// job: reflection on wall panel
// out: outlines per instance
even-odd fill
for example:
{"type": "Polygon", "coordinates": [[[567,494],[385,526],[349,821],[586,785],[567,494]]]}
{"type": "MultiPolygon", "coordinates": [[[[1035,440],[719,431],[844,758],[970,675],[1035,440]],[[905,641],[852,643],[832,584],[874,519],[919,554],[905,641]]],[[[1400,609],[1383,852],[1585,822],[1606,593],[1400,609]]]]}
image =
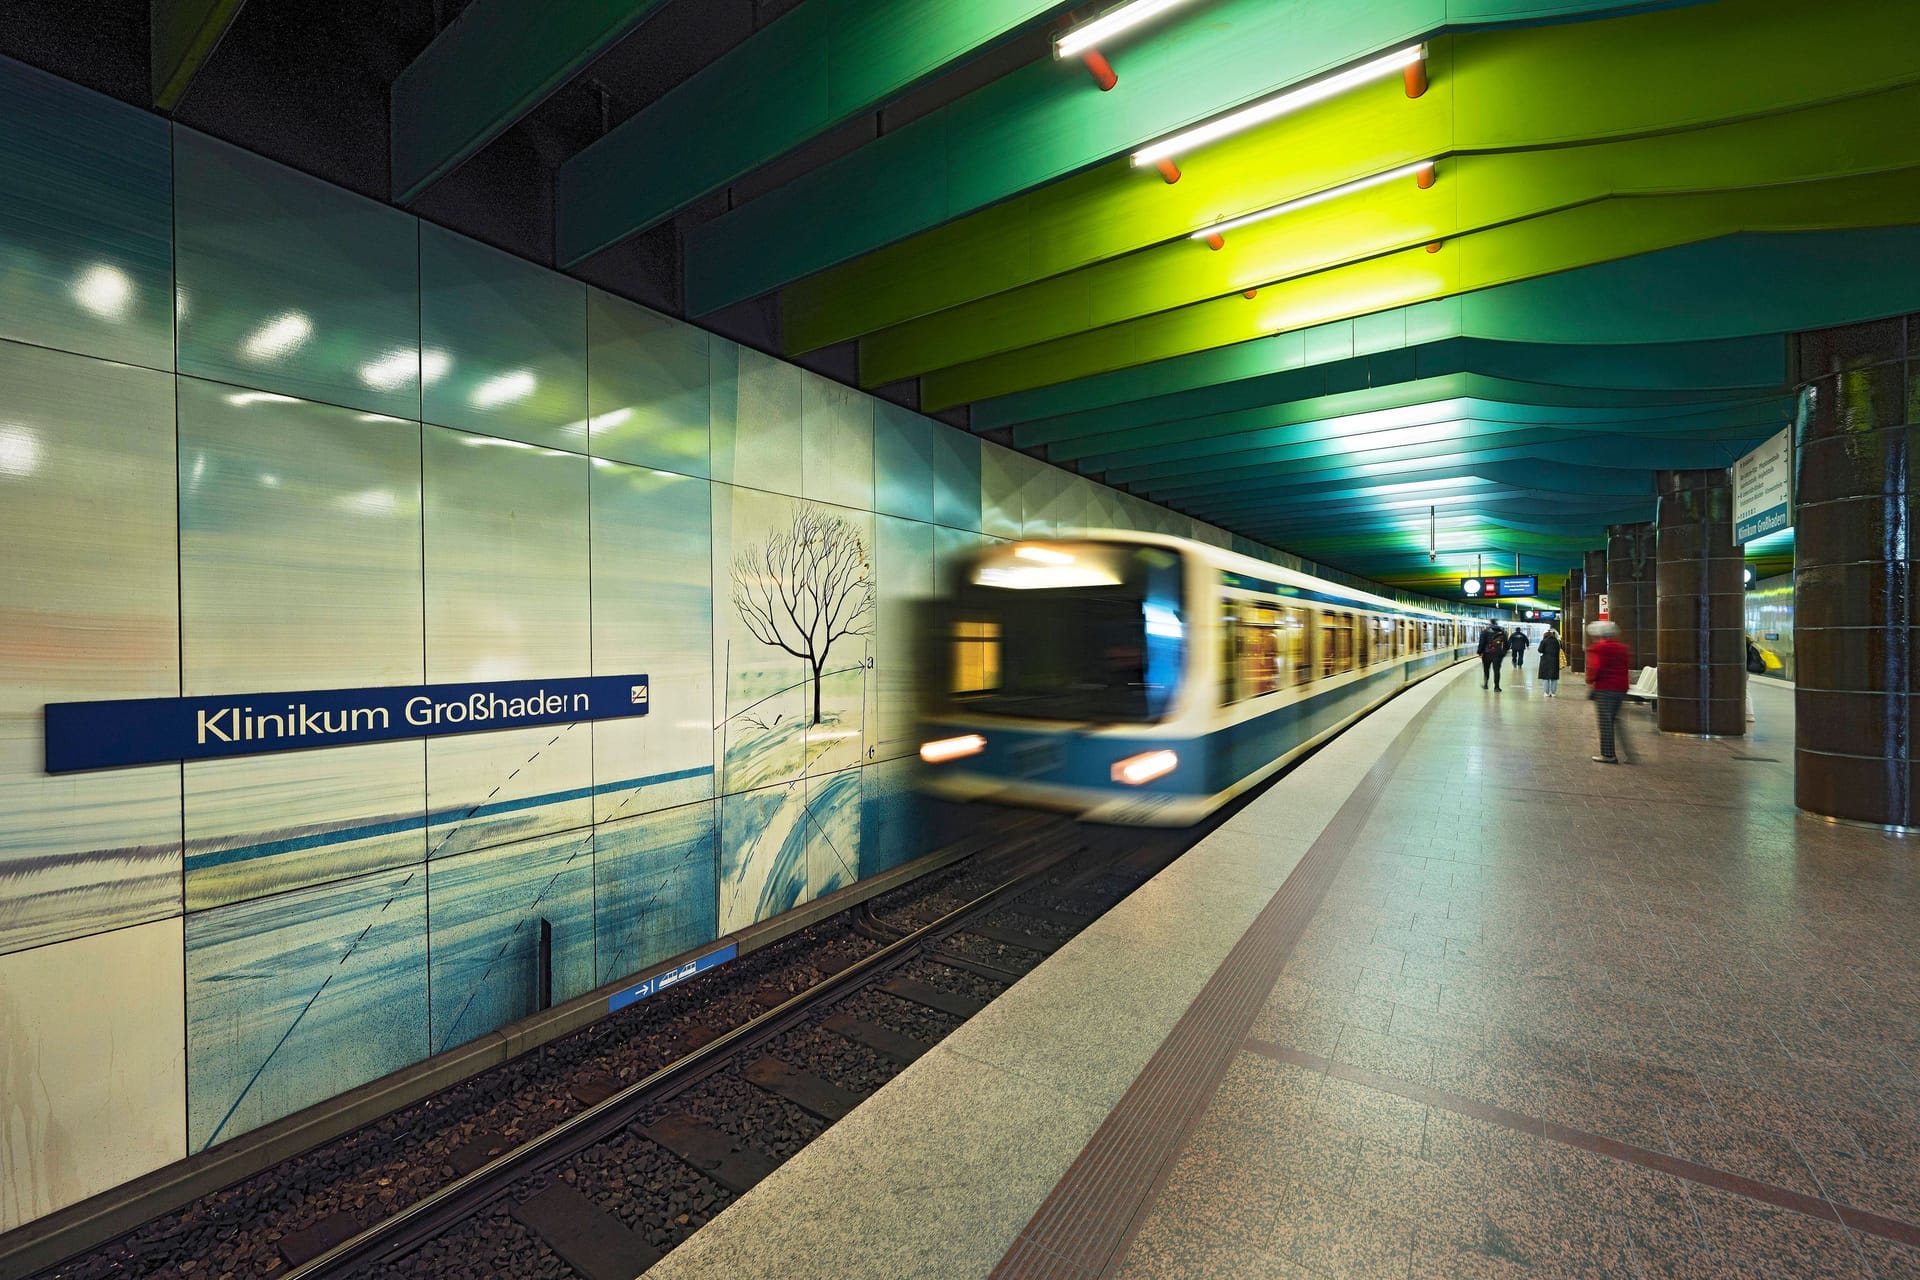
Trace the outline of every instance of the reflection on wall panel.
{"type": "Polygon", "coordinates": [[[409,684],[422,682],[421,429],[417,423],[184,377],[179,380],[181,642],[184,692],[189,695],[409,684]]]}
{"type": "Polygon", "coordinates": [[[710,486],[705,480],[597,460],[592,471],[592,656],[595,674],[644,673],[650,676],[652,706],[647,716],[593,724],[594,821],[615,821],[714,795],[711,522],[710,486]]]}
{"type": "Polygon", "coordinates": [[[167,122],[13,61],[0,61],[0,232],[0,337],[161,370],[173,369],[171,149],[167,122]]]}
{"type": "Polygon", "coordinates": [[[703,478],[709,471],[709,434],[713,378],[707,333],[593,288],[588,295],[589,450],[593,456],[703,478]]]}
{"type": "Polygon", "coordinates": [[[418,235],[416,220],[397,210],[181,127],[174,138],[179,370],[222,382],[411,419],[420,417],[418,235]]]}
{"type": "Polygon", "coordinates": [[[0,582],[0,883],[0,952],[174,915],[180,911],[180,773],[175,765],[56,776],[43,773],[42,706],[49,701],[172,696],[179,692],[173,379],[166,374],[0,341],[0,582]]]}
{"type": "Polygon", "coordinates": [[[422,415],[425,421],[584,454],[587,444],[586,330],[587,286],[429,223],[420,223],[420,283],[422,415]]]}

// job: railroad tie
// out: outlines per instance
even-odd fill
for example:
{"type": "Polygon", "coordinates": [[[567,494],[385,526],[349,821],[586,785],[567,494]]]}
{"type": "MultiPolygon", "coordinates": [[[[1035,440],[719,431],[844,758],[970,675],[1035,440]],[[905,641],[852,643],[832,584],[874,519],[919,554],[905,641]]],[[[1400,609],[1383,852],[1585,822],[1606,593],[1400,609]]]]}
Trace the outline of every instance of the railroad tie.
{"type": "Polygon", "coordinates": [[[903,1065],[910,1064],[926,1053],[932,1046],[925,1042],[883,1026],[846,1014],[837,1014],[823,1021],[821,1025],[827,1030],[864,1046],[903,1065]]]}
{"type": "Polygon", "coordinates": [[[681,1112],[665,1116],[654,1124],[639,1127],[637,1131],[706,1176],[737,1194],[743,1194],[775,1170],[778,1162],[766,1153],[744,1144],[741,1140],[681,1112]]]}
{"type": "Polygon", "coordinates": [[[774,1057],[763,1056],[746,1065],[740,1073],[742,1079],[792,1103],[830,1123],[841,1119],[868,1096],[846,1089],[812,1073],[801,1071],[774,1057]]]}
{"type": "Polygon", "coordinates": [[[656,1263],[662,1255],[638,1233],[567,1184],[556,1183],[512,1208],[512,1216],[536,1233],[554,1252],[588,1280],[630,1280],[656,1263]]]}
{"type": "Polygon", "coordinates": [[[908,977],[896,976],[881,985],[881,990],[910,1002],[963,1019],[971,1017],[985,1007],[987,1001],[961,993],[951,992],[908,977]]]}
{"type": "Polygon", "coordinates": [[[1005,924],[986,923],[978,925],[969,924],[963,931],[967,934],[1046,955],[1058,949],[1062,942],[1035,936],[1005,924]]]}
{"type": "Polygon", "coordinates": [[[340,1211],[321,1218],[305,1228],[285,1234],[278,1242],[279,1251],[290,1267],[297,1267],[317,1257],[357,1234],[360,1228],[350,1212],[340,1211]]]}

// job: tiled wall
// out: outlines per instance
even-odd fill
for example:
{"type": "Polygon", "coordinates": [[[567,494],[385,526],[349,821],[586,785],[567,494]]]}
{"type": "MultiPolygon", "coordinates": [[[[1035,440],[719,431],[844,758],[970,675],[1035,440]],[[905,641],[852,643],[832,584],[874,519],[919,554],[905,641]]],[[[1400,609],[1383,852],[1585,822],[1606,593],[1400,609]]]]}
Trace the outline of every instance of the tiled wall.
{"type": "Polygon", "coordinates": [[[529,1014],[537,921],[553,925],[555,999],[563,1000],[905,860],[927,848],[909,793],[912,601],[929,593],[939,565],[979,541],[1087,526],[1134,527],[1228,542],[1227,536],[39,73],[0,60],[0,697],[0,1230],[9,1228],[529,1014]],[[645,718],[55,776],[42,771],[41,710],[46,702],[639,672],[650,674],[655,705],[645,718]],[[816,691],[805,663],[757,638],[735,590],[758,555],[799,518],[825,520],[862,566],[849,590],[873,596],[863,625],[832,648],[816,691]]]}

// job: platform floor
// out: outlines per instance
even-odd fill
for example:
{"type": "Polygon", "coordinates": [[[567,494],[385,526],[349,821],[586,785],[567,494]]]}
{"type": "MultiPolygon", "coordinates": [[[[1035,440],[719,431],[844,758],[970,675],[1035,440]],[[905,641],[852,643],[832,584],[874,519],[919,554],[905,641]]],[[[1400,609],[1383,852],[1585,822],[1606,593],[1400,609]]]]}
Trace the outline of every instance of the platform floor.
{"type": "Polygon", "coordinates": [[[1660,737],[1644,709],[1630,714],[1632,767],[1596,765],[1592,709],[1575,678],[1550,702],[1529,679],[1484,693],[1473,663],[1410,691],[1321,752],[962,1028],[649,1273],[658,1278],[791,1276],[1252,1277],[1920,1277],[1920,842],[1798,816],[1792,805],[1792,692],[1756,681],[1754,733],[1742,741],[1660,737]]]}

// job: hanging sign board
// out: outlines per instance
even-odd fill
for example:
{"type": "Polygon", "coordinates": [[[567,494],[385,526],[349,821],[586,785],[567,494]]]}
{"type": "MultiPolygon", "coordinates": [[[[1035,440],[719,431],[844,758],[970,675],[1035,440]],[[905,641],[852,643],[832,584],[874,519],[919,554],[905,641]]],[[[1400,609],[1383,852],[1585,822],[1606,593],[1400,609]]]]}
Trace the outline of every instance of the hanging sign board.
{"type": "Polygon", "coordinates": [[[1523,598],[1537,595],[1537,575],[1511,575],[1507,576],[1489,576],[1461,579],[1461,589],[1464,596],[1477,599],[1523,598]]]}
{"type": "Polygon", "coordinates": [[[1734,540],[1740,544],[1791,527],[1791,490],[1790,429],[1783,429],[1765,443],[1735,463],[1733,467],[1734,540]]]}
{"type": "Polygon", "coordinates": [[[613,676],[49,704],[45,707],[45,758],[49,773],[243,755],[644,715],[651,705],[648,675],[613,676]]]}

